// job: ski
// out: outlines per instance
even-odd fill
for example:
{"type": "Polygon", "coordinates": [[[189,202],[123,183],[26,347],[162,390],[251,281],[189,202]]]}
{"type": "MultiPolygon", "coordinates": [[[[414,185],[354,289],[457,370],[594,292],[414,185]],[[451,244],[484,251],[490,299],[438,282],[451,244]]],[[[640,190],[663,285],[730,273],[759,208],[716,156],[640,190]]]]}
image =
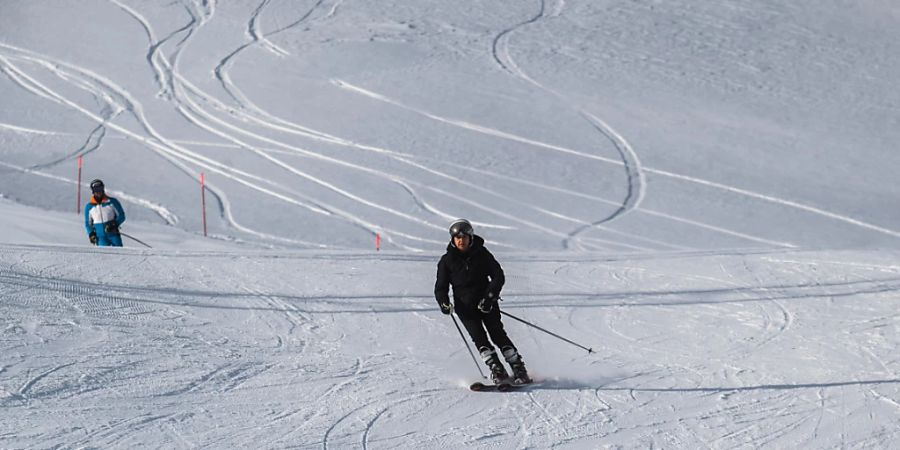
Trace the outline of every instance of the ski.
{"type": "Polygon", "coordinates": [[[489,392],[494,391],[507,392],[512,390],[518,387],[512,384],[503,382],[496,384],[487,384],[480,382],[475,382],[470,385],[470,390],[477,392],[489,392]]]}
{"type": "Polygon", "coordinates": [[[470,385],[470,390],[477,392],[490,392],[494,391],[507,392],[531,385],[534,383],[515,384],[509,381],[505,381],[495,384],[487,384],[480,382],[475,382],[470,385]]]}

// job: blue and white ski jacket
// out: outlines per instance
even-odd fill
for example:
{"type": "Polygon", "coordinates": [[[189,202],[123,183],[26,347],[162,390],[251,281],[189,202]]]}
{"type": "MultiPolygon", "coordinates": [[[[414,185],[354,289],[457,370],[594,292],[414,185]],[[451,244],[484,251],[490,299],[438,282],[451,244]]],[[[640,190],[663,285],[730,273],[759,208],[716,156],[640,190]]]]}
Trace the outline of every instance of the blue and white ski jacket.
{"type": "Polygon", "coordinates": [[[93,231],[101,239],[105,238],[106,234],[104,224],[113,221],[120,226],[125,220],[125,213],[119,201],[115,198],[105,196],[99,203],[93,196],[84,208],[84,215],[86,232],[90,235],[93,231]]]}

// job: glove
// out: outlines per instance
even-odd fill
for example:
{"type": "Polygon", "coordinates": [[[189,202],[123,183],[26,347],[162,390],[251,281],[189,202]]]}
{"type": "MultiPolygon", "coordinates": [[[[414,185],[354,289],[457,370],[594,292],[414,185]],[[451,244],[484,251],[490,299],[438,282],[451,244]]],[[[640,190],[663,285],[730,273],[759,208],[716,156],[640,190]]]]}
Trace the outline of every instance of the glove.
{"type": "Polygon", "coordinates": [[[104,225],[104,229],[107,234],[119,234],[119,227],[117,222],[115,221],[111,221],[105,224],[104,225]]]}
{"type": "Polygon", "coordinates": [[[479,311],[485,314],[489,313],[494,307],[497,303],[497,297],[492,291],[488,290],[485,294],[483,299],[479,301],[477,307],[479,311]]]}
{"type": "Polygon", "coordinates": [[[95,231],[91,231],[90,235],[89,233],[89,238],[90,242],[94,245],[97,245],[98,240],[97,235],[95,231]]]}
{"type": "Polygon", "coordinates": [[[480,312],[486,314],[490,313],[496,303],[493,298],[486,297],[479,301],[477,307],[480,312]]]}
{"type": "Polygon", "coordinates": [[[448,303],[441,303],[439,304],[441,312],[446,315],[450,315],[453,309],[452,304],[448,303]]]}

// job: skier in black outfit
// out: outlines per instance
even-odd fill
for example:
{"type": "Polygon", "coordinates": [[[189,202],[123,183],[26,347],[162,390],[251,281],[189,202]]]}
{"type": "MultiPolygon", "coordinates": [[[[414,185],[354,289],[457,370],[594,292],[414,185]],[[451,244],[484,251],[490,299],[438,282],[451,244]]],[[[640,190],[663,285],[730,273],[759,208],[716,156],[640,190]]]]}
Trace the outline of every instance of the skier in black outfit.
{"type": "Polygon", "coordinates": [[[497,301],[505,280],[503,270],[492,254],[484,246],[484,239],[474,234],[473,226],[465,218],[454,222],[450,228],[451,240],[438,264],[435,288],[435,296],[442,312],[448,315],[455,310],[465,327],[484,361],[491,371],[492,378],[495,384],[510,378],[488,337],[498,346],[513,372],[512,384],[525,384],[531,382],[522,358],[504,330],[497,301]],[[450,303],[448,292],[452,284],[454,305],[450,303]]]}

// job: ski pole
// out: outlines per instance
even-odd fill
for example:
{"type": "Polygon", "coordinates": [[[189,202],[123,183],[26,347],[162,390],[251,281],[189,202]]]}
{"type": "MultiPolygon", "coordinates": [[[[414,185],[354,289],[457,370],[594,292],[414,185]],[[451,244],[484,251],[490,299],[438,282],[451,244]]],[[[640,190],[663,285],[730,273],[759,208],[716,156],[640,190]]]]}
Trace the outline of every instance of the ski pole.
{"type": "Polygon", "coordinates": [[[129,238],[149,248],[153,248],[151,246],[143,242],[138,239],[131,236],[125,233],[120,231],[119,234],[121,235],[129,238]]]}
{"type": "Polygon", "coordinates": [[[590,353],[594,353],[593,352],[592,348],[588,348],[547,330],[513,315],[500,310],[500,313],[505,315],[525,324],[544,332],[571,344],[586,350],[590,353]]]}
{"type": "Polygon", "coordinates": [[[483,372],[479,364],[463,334],[456,319],[451,312],[450,315],[460,335],[476,366],[482,378],[486,379],[487,378],[483,372]]]}

